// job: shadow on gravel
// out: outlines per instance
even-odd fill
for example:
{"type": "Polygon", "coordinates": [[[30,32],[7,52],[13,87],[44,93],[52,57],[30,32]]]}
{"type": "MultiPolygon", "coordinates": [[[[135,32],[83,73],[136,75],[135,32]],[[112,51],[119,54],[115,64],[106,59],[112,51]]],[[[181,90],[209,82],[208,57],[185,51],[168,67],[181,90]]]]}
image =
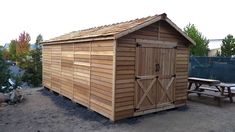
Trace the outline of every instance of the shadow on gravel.
{"type": "Polygon", "coordinates": [[[213,97],[203,96],[200,97],[195,94],[191,94],[193,95],[190,95],[188,100],[192,102],[199,103],[204,105],[213,106],[213,107],[227,109],[225,108],[233,107],[229,101],[229,99],[222,99],[221,102],[221,106],[218,105],[218,100],[215,100],[213,97]]]}
{"type": "Polygon", "coordinates": [[[185,112],[189,110],[189,108],[186,104],[185,106],[183,106],[175,109],[178,111],[185,112]]]}
{"type": "MultiPolygon", "coordinates": [[[[100,123],[106,126],[113,125],[113,122],[111,121],[107,118],[95,112],[90,110],[83,106],[77,103],[72,102],[71,100],[61,96],[58,96],[58,94],[51,92],[46,89],[42,89],[38,91],[44,96],[46,96],[50,98],[55,104],[57,106],[65,110],[66,112],[65,114],[69,116],[77,117],[82,119],[85,121],[95,121],[100,123]]],[[[135,117],[133,118],[129,118],[114,122],[116,123],[114,124],[127,124],[131,125],[132,124],[136,124],[141,122],[140,120],[145,117],[135,117]]]]}
{"type": "MultiPolygon", "coordinates": [[[[58,96],[58,94],[50,91],[49,92],[47,88],[46,90],[45,88],[38,91],[42,93],[42,95],[49,97],[55,104],[57,106],[65,110],[66,112],[65,114],[69,116],[71,116],[79,118],[85,121],[93,121],[98,122],[106,126],[114,125],[114,123],[107,118],[93,111],[92,111],[85,107],[77,103],[72,102],[71,100],[66,98],[67,97],[58,96]]],[[[154,116],[158,116],[166,114],[171,111],[176,111],[185,112],[189,110],[189,108],[187,105],[181,107],[167,110],[154,113],[136,117],[133,117],[116,121],[115,124],[115,125],[128,124],[128,125],[137,124],[141,122],[142,120],[154,117],[154,116]]]]}

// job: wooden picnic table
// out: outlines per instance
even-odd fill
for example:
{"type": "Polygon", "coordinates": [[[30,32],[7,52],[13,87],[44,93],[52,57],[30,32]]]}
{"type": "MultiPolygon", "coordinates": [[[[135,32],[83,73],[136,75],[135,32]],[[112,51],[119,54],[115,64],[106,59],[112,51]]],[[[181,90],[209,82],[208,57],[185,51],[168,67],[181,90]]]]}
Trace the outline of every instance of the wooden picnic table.
{"type": "Polygon", "coordinates": [[[218,98],[219,103],[220,105],[220,99],[223,98],[229,98],[231,103],[233,102],[233,97],[235,94],[235,93],[231,91],[231,87],[235,87],[235,84],[232,84],[222,83],[218,80],[208,79],[192,77],[189,77],[188,79],[189,83],[188,90],[188,94],[191,93],[197,93],[199,97],[202,93],[203,94],[211,96],[218,98]],[[211,93],[205,91],[215,91],[211,93]],[[192,86],[194,83],[195,87],[193,89],[192,86]],[[219,95],[218,93],[219,91],[219,95]]]}
{"type": "Polygon", "coordinates": [[[207,85],[211,86],[221,83],[219,80],[207,79],[201,78],[189,77],[188,79],[189,83],[188,90],[190,90],[192,86],[192,84],[195,84],[195,89],[197,89],[202,85],[207,85]]]}
{"type": "Polygon", "coordinates": [[[221,83],[217,84],[215,86],[220,88],[221,92],[221,95],[225,95],[223,94],[228,93],[228,95],[227,96],[229,97],[231,104],[233,101],[233,96],[235,96],[235,92],[230,89],[233,87],[235,87],[235,84],[221,83]]]}

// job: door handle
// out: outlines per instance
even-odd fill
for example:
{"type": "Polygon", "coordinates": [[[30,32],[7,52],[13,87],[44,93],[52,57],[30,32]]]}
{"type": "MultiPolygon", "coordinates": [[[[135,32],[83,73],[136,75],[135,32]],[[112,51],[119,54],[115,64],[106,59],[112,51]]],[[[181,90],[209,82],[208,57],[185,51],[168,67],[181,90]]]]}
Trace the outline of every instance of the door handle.
{"type": "Polygon", "coordinates": [[[159,72],[160,70],[160,64],[155,64],[155,72],[159,72]]]}

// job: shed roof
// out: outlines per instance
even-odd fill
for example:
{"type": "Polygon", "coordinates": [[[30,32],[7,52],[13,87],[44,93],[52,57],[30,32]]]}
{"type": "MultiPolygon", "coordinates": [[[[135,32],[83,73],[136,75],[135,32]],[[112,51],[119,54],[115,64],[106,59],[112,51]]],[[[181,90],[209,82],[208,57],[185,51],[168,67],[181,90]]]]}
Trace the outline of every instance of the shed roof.
{"type": "Polygon", "coordinates": [[[96,27],[72,32],[56,37],[45,41],[41,43],[45,44],[49,44],[57,42],[66,41],[83,40],[97,40],[106,38],[109,39],[116,39],[126,35],[142,28],[149,25],[154,23],[160,20],[164,20],[170,24],[173,27],[188,40],[193,44],[195,44],[195,42],[190,38],[178,27],[168,18],[167,17],[165,13],[164,14],[151,16],[146,17],[138,19],[113,24],[96,27]]]}

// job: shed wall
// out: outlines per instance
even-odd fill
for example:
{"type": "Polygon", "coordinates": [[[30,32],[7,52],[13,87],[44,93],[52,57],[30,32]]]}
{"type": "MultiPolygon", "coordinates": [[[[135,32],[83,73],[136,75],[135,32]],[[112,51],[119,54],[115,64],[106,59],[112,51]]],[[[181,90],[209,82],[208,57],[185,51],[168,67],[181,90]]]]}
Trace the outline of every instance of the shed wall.
{"type": "Polygon", "coordinates": [[[61,46],[59,45],[52,45],[54,46],[50,46],[51,50],[51,71],[50,69],[51,75],[51,88],[56,92],[60,93],[61,87],[62,89],[61,82],[62,81],[61,74],[62,74],[61,71],[61,46]]]}
{"type": "Polygon", "coordinates": [[[87,43],[74,44],[74,74],[73,72],[74,82],[73,86],[74,88],[74,100],[87,107],[89,107],[90,97],[90,75],[91,72],[90,63],[91,54],[90,56],[91,46],[91,42],[85,42],[87,43]]]}
{"type": "MultiPolygon", "coordinates": [[[[65,96],[70,99],[73,99],[73,94],[74,96],[73,89],[73,76],[74,68],[73,70],[74,64],[73,66],[74,60],[74,47],[73,49],[74,44],[68,44],[64,45],[61,45],[61,83],[60,94],[61,94],[65,96]]],[[[54,50],[52,47],[52,51],[54,50]]],[[[53,66],[52,64],[51,66],[53,66]]]]}
{"type": "Polygon", "coordinates": [[[108,40],[104,41],[100,41],[88,42],[64,44],[43,45],[43,85],[48,88],[54,91],[99,113],[111,119],[112,119],[112,97],[113,67],[113,40],[108,40]]]}
{"type": "Polygon", "coordinates": [[[187,94],[188,76],[188,69],[189,53],[189,49],[187,48],[181,47],[176,50],[176,73],[175,90],[175,105],[182,104],[186,103],[187,98],[187,94]]]}
{"type": "Polygon", "coordinates": [[[120,39],[117,41],[116,58],[116,78],[115,97],[115,120],[132,116],[134,111],[134,96],[135,76],[135,58],[136,50],[135,41],[132,39],[128,39],[122,38],[124,39],[120,39]]]}
{"type": "Polygon", "coordinates": [[[91,91],[90,104],[90,108],[112,119],[112,93],[113,71],[112,73],[113,67],[113,41],[94,41],[96,42],[92,42],[91,57],[91,91]]]}
{"type": "Polygon", "coordinates": [[[43,60],[42,58],[43,62],[43,65],[42,63],[43,69],[43,73],[42,71],[43,75],[43,79],[42,77],[43,81],[43,85],[46,87],[51,88],[51,73],[52,75],[51,70],[51,47],[49,46],[43,46],[42,54],[43,60]]]}
{"type": "Polygon", "coordinates": [[[176,73],[175,88],[175,104],[178,105],[185,104],[187,99],[187,95],[188,71],[189,51],[189,47],[188,49],[189,43],[181,34],[180,34],[172,27],[167,23],[163,21],[159,24],[160,26],[159,31],[160,35],[159,36],[159,40],[163,40],[174,41],[178,42],[178,46],[176,50],[176,61],[175,68],[176,73]]]}
{"type": "Polygon", "coordinates": [[[185,104],[186,102],[187,79],[188,75],[188,56],[189,58],[188,48],[189,42],[179,33],[167,23],[164,21],[160,21],[150,25],[132,33],[125,36],[117,40],[116,66],[116,78],[115,101],[115,120],[133,116],[134,114],[134,103],[135,77],[135,70],[136,48],[136,39],[153,40],[169,41],[178,42],[176,53],[176,61],[179,61],[175,65],[176,76],[175,85],[175,98],[174,100],[177,105],[185,104]]]}

